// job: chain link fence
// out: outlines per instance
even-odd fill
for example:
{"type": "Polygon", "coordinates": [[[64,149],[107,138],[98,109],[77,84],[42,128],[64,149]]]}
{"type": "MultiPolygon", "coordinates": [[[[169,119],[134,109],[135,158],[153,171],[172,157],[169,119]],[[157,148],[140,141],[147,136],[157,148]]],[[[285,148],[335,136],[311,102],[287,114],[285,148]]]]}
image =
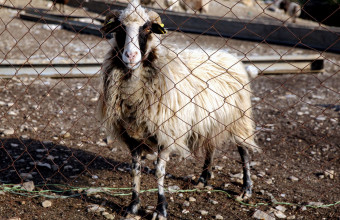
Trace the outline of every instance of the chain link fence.
{"type": "MultiPolygon", "coordinates": [[[[227,52],[237,57],[239,63],[243,62],[250,75],[250,85],[252,89],[252,119],[256,125],[256,142],[263,152],[251,154],[250,167],[254,184],[252,199],[245,201],[236,200],[242,189],[242,164],[236,146],[228,142],[216,149],[213,171],[214,177],[204,189],[195,188],[204,163],[204,155],[191,155],[183,160],[175,153],[170,155],[165,178],[165,185],[169,219],[272,219],[276,218],[299,219],[340,219],[339,157],[340,153],[339,115],[340,111],[340,30],[333,21],[339,13],[339,3],[330,1],[328,14],[320,17],[310,9],[317,1],[299,1],[300,8],[292,13],[280,8],[280,4],[271,1],[221,0],[202,2],[188,1],[152,0],[142,2],[143,7],[152,8],[160,14],[168,32],[160,43],[177,48],[177,52],[194,48],[204,53],[227,52]],[[330,20],[334,23],[326,24],[330,20]]],[[[119,219],[123,217],[131,196],[131,156],[127,146],[116,139],[108,143],[104,125],[97,118],[97,109],[100,92],[100,73],[103,60],[110,47],[109,36],[103,37],[99,30],[108,12],[112,9],[124,9],[127,2],[80,0],[59,1],[33,0],[0,0],[0,7],[0,163],[0,219],[119,219]]],[[[146,160],[142,162],[141,205],[139,216],[143,219],[150,219],[157,206],[157,181],[154,161],[146,160]]]]}

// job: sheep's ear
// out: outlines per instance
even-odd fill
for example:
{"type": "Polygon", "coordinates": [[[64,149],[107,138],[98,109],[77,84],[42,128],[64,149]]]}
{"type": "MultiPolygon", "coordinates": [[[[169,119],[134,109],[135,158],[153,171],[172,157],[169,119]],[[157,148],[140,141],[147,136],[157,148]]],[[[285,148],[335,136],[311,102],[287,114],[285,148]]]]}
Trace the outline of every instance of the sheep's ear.
{"type": "Polygon", "coordinates": [[[156,34],[166,34],[167,32],[164,27],[164,24],[152,23],[151,27],[151,31],[156,34]]]}
{"type": "Polygon", "coordinates": [[[103,26],[100,30],[104,36],[105,35],[114,32],[115,28],[120,25],[119,17],[121,12],[117,10],[112,10],[114,11],[110,11],[107,15],[103,26]]]}

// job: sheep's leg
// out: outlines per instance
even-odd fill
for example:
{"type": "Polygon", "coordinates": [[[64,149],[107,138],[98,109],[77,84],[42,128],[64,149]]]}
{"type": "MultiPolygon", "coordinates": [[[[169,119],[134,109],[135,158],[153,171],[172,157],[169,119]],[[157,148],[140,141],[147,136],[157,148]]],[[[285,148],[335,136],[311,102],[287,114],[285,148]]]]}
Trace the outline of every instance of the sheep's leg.
{"type": "Polygon", "coordinates": [[[137,149],[132,150],[131,155],[132,153],[132,170],[131,172],[133,180],[132,181],[132,197],[131,202],[127,210],[127,213],[130,214],[136,215],[138,212],[138,210],[140,205],[140,201],[139,197],[140,193],[141,175],[141,153],[138,147],[137,149]]]}
{"type": "Polygon", "coordinates": [[[211,179],[213,175],[212,170],[212,166],[214,154],[214,149],[211,149],[207,150],[202,173],[199,179],[198,178],[198,183],[196,187],[197,188],[203,188],[207,185],[208,181],[209,180],[211,179]]]}
{"type": "Polygon", "coordinates": [[[252,194],[252,188],[253,184],[250,175],[250,167],[249,163],[250,159],[249,154],[247,148],[246,148],[242,146],[238,146],[238,150],[241,158],[243,169],[243,191],[239,197],[237,198],[241,200],[250,198],[252,194]]]}
{"type": "Polygon", "coordinates": [[[163,152],[159,152],[158,159],[157,157],[156,175],[158,186],[158,199],[157,204],[156,211],[153,216],[152,220],[156,220],[157,219],[162,220],[167,218],[167,208],[168,204],[166,200],[164,189],[164,180],[166,168],[166,163],[170,154],[163,152]]]}

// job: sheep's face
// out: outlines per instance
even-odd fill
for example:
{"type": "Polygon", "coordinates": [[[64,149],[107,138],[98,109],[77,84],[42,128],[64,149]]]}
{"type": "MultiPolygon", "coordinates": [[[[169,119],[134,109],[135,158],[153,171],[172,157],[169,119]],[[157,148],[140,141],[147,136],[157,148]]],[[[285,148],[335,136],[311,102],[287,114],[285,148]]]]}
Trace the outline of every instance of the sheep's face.
{"type": "Polygon", "coordinates": [[[136,7],[129,5],[128,8],[123,11],[113,11],[108,14],[105,21],[104,25],[101,29],[102,32],[106,34],[109,33],[115,33],[116,46],[121,57],[121,60],[129,70],[134,70],[139,67],[143,60],[149,52],[147,46],[151,34],[163,34],[166,32],[161,23],[159,16],[154,12],[149,11],[148,13],[142,8],[140,6],[136,7]]]}

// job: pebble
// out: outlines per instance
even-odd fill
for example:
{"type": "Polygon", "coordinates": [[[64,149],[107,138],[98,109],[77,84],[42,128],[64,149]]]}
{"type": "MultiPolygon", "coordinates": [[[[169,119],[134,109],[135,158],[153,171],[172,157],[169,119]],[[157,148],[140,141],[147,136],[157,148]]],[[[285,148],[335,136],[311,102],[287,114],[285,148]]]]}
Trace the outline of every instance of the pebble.
{"type": "Polygon", "coordinates": [[[12,143],[9,145],[12,147],[18,147],[19,145],[20,144],[12,143]]]}
{"type": "Polygon", "coordinates": [[[214,205],[218,204],[218,201],[217,201],[210,199],[209,198],[209,202],[214,205]]]}
{"type": "Polygon", "coordinates": [[[274,214],[277,218],[284,219],[287,217],[283,212],[279,211],[275,211],[274,214]]]}
{"type": "Polygon", "coordinates": [[[189,212],[189,210],[185,209],[183,209],[182,212],[184,214],[188,214],[189,212]]]}
{"type": "Polygon", "coordinates": [[[189,197],[189,202],[195,202],[197,200],[193,197],[189,197]]]}
{"type": "Polygon", "coordinates": [[[267,220],[275,220],[275,218],[260,210],[256,210],[252,217],[256,219],[267,220]]]}
{"type": "Polygon", "coordinates": [[[298,178],[294,176],[290,176],[289,178],[288,176],[288,179],[294,182],[300,180],[298,178]]]}
{"type": "Polygon", "coordinates": [[[324,176],[327,177],[331,178],[329,179],[334,179],[335,173],[335,171],[333,170],[325,170],[324,172],[324,176]]]}
{"type": "Polygon", "coordinates": [[[222,220],[224,219],[222,215],[218,214],[215,216],[215,219],[222,220]]]}
{"type": "Polygon", "coordinates": [[[200,212],[199,210],[200,214],[204,216],[208,214],[208,211],[204,210],[200,210],[200,212]]]}
{"type": "Polygon", "coordinates": [[[183,207],[189,207],[190,206],[190,202],[188,201],[184,201],[183,203],[183,207]]]}
{"type": "Polygon", "coordinates": [[[114,215],[104,211],[102,214],[105,218],[111,220],[115,219],[115,216],[114,215]]]}
{"type": "Polygon", "coordinates": [[[178,192],[176,191],[180,190],[180,187],[176,185],[172,186],[170,186],[168,187],[168,191],[171,193],[178,192]]]}
{"type": "Polygon", "coordinates": [[[257,175],[259,177],[264,177],[266,175],[264,171],[260,171],[257,175]]]}
{"type": "Polygon", "coordinates": [[[288,216],[287,219],[290,220],[296,219],[296,216],[294,215],[290,216],[288,216]]]}
{"type": "Polygon", "coordinates": [[[20,173],[20,177],[24,179],[24,180],[27,179],[33,179],[33,178],[32,174],[28,173],[20,173]]]}
{"type": "Polygon", "coordinates": [[[90,212],[104,212],[105,210],[105,208],[100,206],[96,204],[92,204],[87,206],[88,207],[87,211],[90,212]]]}
{"type": "Polygon", "coordinates": [[[52,169],[51,165],[47,163],[38,162],[37,166],[44,167],[49,168],[47,169],[52,169]]]}
{"type": "Polygon", "coordinates": [[[46,200],[42,202],[42,206],[45,208],[51,207],[52,206],[52,202],[50,200],[46,200]]]}
{"type": "Polygon", "coordinates": [[[7,136],[8,135],[13,135],[15,132],[13,128],[8,128],[10,129],[5,129],[3,132],[3,134],[7,136]]]}
{"type": "Polygon", "coordinates": [[[325,205],[321,202],[308,202],[308,205],[316,207],[319,207],[325,205]]]}
{"type": "Polygon", "coordinates": [[[217,165],[213,167],[215,168],[214,169],[219,171],[223,170],[223,166],[219,166],[217,165]]]}
{"type": "Polygon", "coordinates": [[[9,111],[8,114],[8,115],[13,116],[19,115],[18,114],[18,113],[13,111],[9,111]]]}
{"type": "Polygon", "coordinates": [[[33,191],[35,187],[34,182],[32,181],[27,181],[29,182],[24,182],[21,188],[28,191],[33,191]]]}
{"type": "Polygon", "coordinates": [[[265,181],[266,183],[270,185],[271,183],[272,185],[273,181],[272,179],[269,179],[265,181]]]}
{"type": "Polygon", "coordinates": [[[316,120],[321,121],[327,120],[326,119],[326,117],[322,115],[321,115],[317,117],[316,120]]]}
{"type": "Polygon", "coordinates": [[[100,147],[104,147],[107,146],[107,143],[102,140],[99,141],[95,143],[100,147]]]}
{"type": "Polygon", "coordinates": [[[242,179],[243,178],[243,174],[241,173],[237,173],[239,174],[230,174],[230,177],[233,178],[242,179]]]}
{"type": "Polygon", "coordinates": [[[276,206],[275,209],[282,212],[284,212],[288,209],[286,207],[279,205],[280,206],[276,206]]]}
{"type": "Polygon", "coordinates": [[[21,218],[19,217],[13,217],[11,218],[7,219],[9,220],[21,220],[21,218]]]}

